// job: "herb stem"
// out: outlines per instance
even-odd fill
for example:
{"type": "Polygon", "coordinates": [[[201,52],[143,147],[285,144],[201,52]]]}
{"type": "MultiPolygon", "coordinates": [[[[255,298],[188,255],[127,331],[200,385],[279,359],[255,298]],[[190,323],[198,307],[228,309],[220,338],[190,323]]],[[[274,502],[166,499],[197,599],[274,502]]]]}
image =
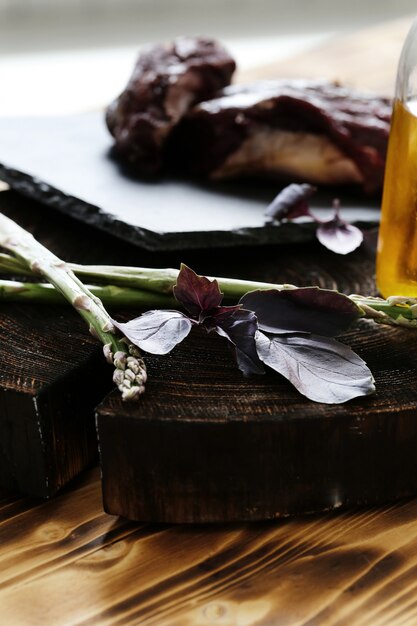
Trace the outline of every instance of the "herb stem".
{"type": "MultiPolygon", "coordinates": [[[[94,295],[99,298],[106,307],[110,308],[114,307],[123,308],[147,309],[152,308],[178,308],[178,302],[167,294],[159,294],[148,291],[113,285],[86,285],[87,289],[94,295]]],[[[22,301],[30,301],[34,303],[42,303],[55,305],[64,304],[65,300],[61,293],[57,291],[53,285],[48,283],[42,283],[24,282],[4,279],[0,279],[0,300],[17,302],[22,301]]]]}
{"type": "MultiPolygon", "coordinates": [[[[172,296],[173,289],[180,271],[172,268],[150,268],[104,265],[86,265],[67,263],[66,268],[78,277],[99,284],[88,287],[90,294],[97,296],[108,306],[167,308],[177,308],[178,304],[172,296]]],[[[417,327],[417,299],[393,296],[387,299],[352,294],[350,298],[359,308],[363,317],[373,319],[381,323],[400,325],[410,327],[417,327]]],[[[293,289],[293,285],[272,283],[217,277],[220,289],[224,294],[225,300],[229,302],[238,300],[248,292],[260,289],[293,289]]],[[[19,295],[19,286],[12,288],[3,286],[3,299],[37,298],[37,301],[57,301],[50,291],[47,296],[47,289],[28,287],[19,295]]],[[[19,276],[33,276],[33,271],[19,258],[0,253],[0,274],[19,276]]]]}

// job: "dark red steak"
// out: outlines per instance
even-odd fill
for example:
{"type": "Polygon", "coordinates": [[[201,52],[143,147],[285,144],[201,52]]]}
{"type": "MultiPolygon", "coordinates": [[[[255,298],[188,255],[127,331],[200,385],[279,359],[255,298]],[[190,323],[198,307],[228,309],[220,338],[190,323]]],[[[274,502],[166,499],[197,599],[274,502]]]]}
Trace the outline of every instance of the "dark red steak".
{"type": "Polygon", "coordinates": [[[223,47],[213,40],[201,38],[179,38],[169,45],[156,45],[146,48],[139,57],[131,77],[124,91],[108,108],[106,114],[107,125],[115,140],[115,151],[121,160],[131,165],[138,175],[156,174],[162,166],[165,142],[173,128],[195,103],[211,97],[220,89],[229,84],[235,68],[235,62],[223,47]]]}
{"type": "Polygon", "coordinates": [[[329,184],[359,184],[367,191],[375,191],[382,186],[391,112],[391,101],[372,94],[358,93],[333,83],[319,81],[288,80],[284,81],[268,81],[226,87],[217,97],[200,103],[191,110],[177,128],[170,143],[170,158],[185,171],[214,178],[225,178],[237,176],[273,176],[285,180],[329,184]]]}

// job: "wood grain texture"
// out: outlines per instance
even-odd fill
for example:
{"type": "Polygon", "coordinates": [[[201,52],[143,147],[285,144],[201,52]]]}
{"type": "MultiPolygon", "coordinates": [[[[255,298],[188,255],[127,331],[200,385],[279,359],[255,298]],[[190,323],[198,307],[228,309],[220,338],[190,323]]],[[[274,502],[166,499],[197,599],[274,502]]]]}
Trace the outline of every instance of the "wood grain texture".
{"type": "MultiPolygon", "coordinates": [[[[0,311],[0,488],[18,488],[24,493],[40,497],[49,497],[97,459],[97,444],[94,423],[94,407],[112,387],[111,370],[103,360],[100,347],[78,315],[68,307],[58,307],[52,310],[42,306],[16,305],[2,303],[0,311]]],[[[88,259],[95,233],[81,228],[76,222],[59,218],[45,211],[39,204],[23,199],[13,192],[3,191],[0,195],[0,210],[19,222],[58,254],[68,259],[72,250],[72,258],[88,259]]],[[[97,257],[102,259],[109,244],[104,236],[95,243],[97,257]]]]}
{"type": "Polygon", "coordinates": [[[377,390],[374,396],[354,400],[342,405],[323,405],[306,400],[283,378],[270,371],[266,375],[244,379],[237,369],[227,346],[217,338],[197,333],[189,338],[168,357],[147,357],[149,380],[146,394],[137,406],[122,404],[118,393],[113,393],[98,407],[97,414],[105,511],[141,521],[174,522],[218,522],[271,519],[291,514],[325,511],[353,505],[383,503],[417,493],[417,371],[415,367],[417,353],[410,341],[410,330],[369,326],[364,322],[341,338],[366,360],[375,377],[377,390]]]}
{"type": "Polygon", "coordinates": [[[272,523],[241,524],[222,526],[165,526],[137,524],[101,513],[99,480],[96,474],[89,474],[74,489],[44,504],[34,504],[28,500],[4,499],[0,502],[0,602],[2,623],[24,626],[258,626],[414,626],[417,622],[416,586],[417,558],[417,501],[407,501],[392,507],[307,517],[272,523]]]}
{"type": "Polygon", "coordinates": [[[238,73],[237,80],[242,83],[250,80],[283,78],[321,78],[338,81],[353,88],[372,91],[392,97],[394,93],[396,70],[403,43],[412,22],[412,16],[366,28],[361,31],[337,37],[289,59],[238,73]]]}
{"type": "Polygon", "coordinates": [[[100,349],[77,314],[66,307],[48,310],[44,307],[7,305],[3,303],[0,312],[0,460],[0,486],[13,485],[24,493],[44,497],[51,496],[97,458],[97,448],[93,417],[95,404],[112,388],[111,374],[105,363],[100,349]]]}

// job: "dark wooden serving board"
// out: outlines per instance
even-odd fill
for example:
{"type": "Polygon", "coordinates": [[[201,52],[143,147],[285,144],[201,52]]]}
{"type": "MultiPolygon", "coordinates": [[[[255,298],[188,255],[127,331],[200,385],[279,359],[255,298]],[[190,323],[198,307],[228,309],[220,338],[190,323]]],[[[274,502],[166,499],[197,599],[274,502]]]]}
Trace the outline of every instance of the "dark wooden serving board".
{"type": "Polygon", "coordinates": [[[122,405],[118,393],[113,393],[98,407],[97,422],[100,446],[104,503],[107,512],[142,521],[175,522],[216,522],[272,519],[294,514],[331,510],[354,505],[374,505],[417,493],[417,370],[415,363],[417,348],[411,330],[373,326],[364,321],[341,338],[366,360],[375,377],[377,392],[373,397],[357,399],[343,405],[326,405],[314,403],[302,397],[287,381],[270,371],[266,376],[244,379],[236,369],[232,356],[223,342],[197,333],[167,357],[147,357],[150,381],[140,405],[122,405]]]}
{"type": "Polygon", "coordinates": [[[111,388],[111,381],[97,342],[88,333],[82,320],[65,306],[52,311],[27,304],[19,306],[1,303],[0,315],[0,487],[12,487],[24,493],[45,498],[51,496],[98,458],[93,416],[95,406],[111,388]]]}
{"type": "MultiPolygon", "coordinates": [[[[344,338],[369,362],[377,383],[377,395],[340,406],[319,405],[306,400],[276,374],[245,380],[235,368],[227,347],[220,338],[195,335],[167,357],[147,357],[150,376],[146,394],[139,405],[123,405],[115,392],[98,405],[97,420],[100,442],[105,510],[137,519],[164,521],[202,521],[270,518],[293,513],[317,511],[351,505],[384,502],[417,492],[417,460],[414,452],[417,441],[416,349],[412,330],[377,327],[370,330],[365,322],[344,338]]],[[[0,209],[19,221],[65,258],[93,262],[118,262],[156,266],[177,266],[182,260],[201,273],[336,288],[346,292],[374,293],[374,254],[365,246],[348,257],[335,256],[316,243],[236,249],[233,255],[227,250],[160,255],[146,253],[87,227],[34,202],[26,201],[13,192],[0,193],[0,209]]],[[[48,463],[59,461],[55,468],[56,484],[64,484],[71,476],[71,459],[77,459],[76,472],[95,454],[83,455],[87,440],[79,434],[94,427],[94,411],[68,410],[63,388],[75,397],[85,374],[82,363],[89,363],[90,372],[99,355],[85,329],[72,312],[59,309],[53,312],[39,306],[33,316],[23,306],[1,305],[0,326],[7,330],[7,320],[13,320],[14,333],[4,332],[0,347],[1,372],[0,407],[5,401],[11,385],[23,402],[28,393],[27,379],[19,374],[25,369],[40,381],[48,377],[50,390],[56,388],[55,399],[48,404],[53,420],[45,421],[44,440],[49,436],[51,455],[38,436],[36,446],[42,462],[30,465],[35,476],[48,463]],[[71,453],[60,456],[58,431],[60,423],[71,453]],[[54,356],[40,363],[39,352],[49,348],[54,356]],[[38,367],[31,370],[30,356],[33,349],[38,367]],[[39,333],[37,348],[26,342],[39,333]],[[59,386],[59,372],[66,372],[63,385],[59,386]],[[53,359],[62,360],[58,373],[53,359]],[[78,373],[71,383],[71,371],[78,373]],[[22,365],[21,353],[28,355],[22,365]],[[68,436],[79,428],[77,436],[68,436]]],[[[0,423],[4,426],[16,419],[16,431],[25,432],[17,403],[11,403],[7,412],[0,409],[0,423]]],[[[103,385],[111,385],[111,368],[104,372],[103,385]]],[[[21,439],[19,455],[23,461],[27,444],[21,439]]],[[[27,482],[20,487],[39,496],[48,494],[33,491],[27,482]]]]}

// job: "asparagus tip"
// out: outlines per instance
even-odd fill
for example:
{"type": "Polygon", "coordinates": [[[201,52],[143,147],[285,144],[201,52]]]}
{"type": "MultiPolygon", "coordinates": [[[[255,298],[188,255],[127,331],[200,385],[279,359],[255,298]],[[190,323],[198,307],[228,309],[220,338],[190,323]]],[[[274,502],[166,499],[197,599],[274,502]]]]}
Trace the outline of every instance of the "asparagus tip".
{"type": "Polygon", "coordinates": [[[126,353],[119,351],[114,354],[114,364],[116,369],[113,374],[113,380],[117,386],[122,395],[122,401],[137,401],[144,392],[147,375],[146,366],[143,359],[127,355],[126,353]]]}

